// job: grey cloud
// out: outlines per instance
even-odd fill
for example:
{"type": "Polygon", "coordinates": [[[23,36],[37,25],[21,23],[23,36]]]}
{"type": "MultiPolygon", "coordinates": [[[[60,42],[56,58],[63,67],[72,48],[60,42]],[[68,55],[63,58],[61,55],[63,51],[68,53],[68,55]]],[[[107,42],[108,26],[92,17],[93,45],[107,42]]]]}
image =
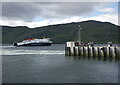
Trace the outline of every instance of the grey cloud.
{"type": "Polygon", "coordinates": [[[77,16],[86,15],[92,12],[95,8],[100,6],[102,4],[98,2],[94,3],[96,2],[55,2],[57,3],[53,2],[34,2],[36,3],[30,2],[3,2],[2,5],[2,13],[3,19],[18,20],[31,21],[36,17],[38,16],[46,18],[63,18],[73,16],[77,16]]]}
{"type": "Polygon", "coordinates": [[[12,19],[19,19],[17,20],[21,19],[19,20],[24,20],[28,21],[33,19],[36,15],[36,13],[37,15],[39,11],[40,13],[40,8],[38,11],[38,9],[35,5],[31,3],[27,3],[17,2],[18,3],[12,2],[6,2],[8,3],[3,3],[2,6],[2,14],[3,18],[12,19]]]}
{"type": "Polygon", "coordinates": [[[58,6],[57,6],[53,8],[48,8],[52,10],[52,11],[56,11],[55,12],[60,14],[64,16],[64,15],[67,16],[65,15],[69,16],[78,15],[82,15],[87,13],[93,11],[95,7],[99,5],[99,3],[94,3],[88,2],[90,3],[86,2],[80,2],[82,3],[78,2],[80,3],[76,2],[71,2],[73,3],[59,3],[58,6]]]}

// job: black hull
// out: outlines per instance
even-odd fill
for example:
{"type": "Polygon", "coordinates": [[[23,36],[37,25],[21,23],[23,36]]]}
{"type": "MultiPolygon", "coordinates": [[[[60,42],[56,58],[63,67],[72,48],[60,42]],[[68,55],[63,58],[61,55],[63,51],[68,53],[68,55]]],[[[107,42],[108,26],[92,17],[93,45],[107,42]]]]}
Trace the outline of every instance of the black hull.
{"type": "Polygon", "coordinates": [[[51,46],[51,43],[32,43],[19,45],[16,43],[14,43],[14,46],[51,46]]]}

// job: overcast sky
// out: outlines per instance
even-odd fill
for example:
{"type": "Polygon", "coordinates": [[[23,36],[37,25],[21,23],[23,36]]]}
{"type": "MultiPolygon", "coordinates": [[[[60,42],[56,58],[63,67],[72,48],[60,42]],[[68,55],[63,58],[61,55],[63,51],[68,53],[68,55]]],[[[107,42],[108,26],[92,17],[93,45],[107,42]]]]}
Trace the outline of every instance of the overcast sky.
{"type": "Polygon", "coordinates": [[[75,22],[79,22],[89,20],[95,20],[105,22],[110,22],[114,24],[118,25],[118,3],[116,2],[2,2],[2,21],[1,25],[18,26],[27,26],[31,28],[37,27],[50,25],[57,24],[66,23],[75,22]]]}

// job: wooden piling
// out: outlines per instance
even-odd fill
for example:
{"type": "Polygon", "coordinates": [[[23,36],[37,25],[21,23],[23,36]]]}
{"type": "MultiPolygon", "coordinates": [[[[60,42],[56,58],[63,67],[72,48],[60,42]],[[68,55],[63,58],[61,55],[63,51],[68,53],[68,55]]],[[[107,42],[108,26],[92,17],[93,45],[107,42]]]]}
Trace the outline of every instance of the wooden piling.
{"type": "Polygon", "coordinates": [[[70,47],[70,56],[74,56],[74,47],[70,47]]]}
{"type": "Polygon", "coordinates": [[[65,47],[65,55],[67,55],[68,49],[67,51],[67,47],[65,47]]]}
{"type": "Polygon", "coordinates": [[[93,47],[92,51],[93,49],[93,57],[98,57],[98,47],[93,47]]]}
{"type": "Polygon", "coordinates": [[[79,55],[78,47],[74,47],[74,51],[75,51],[74,55],[76,56],[80,56],[79,55]]]}
{"type": "Polygon", "coordinates": [[[90,57],[93,57],[93,59],[98,59],[96,58],[101,59],[106,59],[111,58],[109,59],[114,58],[120,59],[120,47],[99,47],[101,46],[97,47],[93,47],[83,46],[84,47],[78,46],[74,46],[76,47],[65,47],[65,55],[68,56],[81,56],[81,58],[84,57],[82,58],[88,57],[90,60],[90,57]]]}
{"type": "Polygon", "coordinates": [[[104,47],[98,47],[98,57],[104,57],[103,48],[104,47]]]}
{"type": "Polygon", "coordinates": [[[78,47],[79,51],[79,56],[83,56],[83,47],[78,47]]]}
{"type": "Polygon", "coordinates": [[[109,48],[111,47],[103,47],[103,51],[104,57],[109,57],[110,56],[109,53],[109,48]]]}
{"type": "Polygon", "coordinates": [[[68,56],[69,56],[68,53],[69,52],[68,47],[65,47],[65,52],[66,50],[65,55],[68,56]]]}
{"type": "Polygon", "coordinates": [[[91,57],[93,56],[93,52],[92,47],[88,47],[88,56],[91,57]]]}
{"type": "Polygon", "coordinates": [[[88,47],[83,47],[83,56],[88,56],[88,47]]]}
{"type": "Polygon", "coordinates": [[[115,50],[116,58],[120,58],[120,47],[115,47],[115,50]]]}
{"type": "Polygon", "coordinates": [[[115,57],[115,47],[110,47],[109,50],[110,57],[115,57]]]}

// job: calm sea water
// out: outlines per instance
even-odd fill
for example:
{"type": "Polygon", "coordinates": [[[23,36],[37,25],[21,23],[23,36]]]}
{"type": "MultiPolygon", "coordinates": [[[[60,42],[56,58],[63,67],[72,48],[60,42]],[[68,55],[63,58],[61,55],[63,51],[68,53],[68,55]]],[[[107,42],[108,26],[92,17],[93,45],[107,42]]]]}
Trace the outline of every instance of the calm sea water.
{"type": "Polygon", "coordinates": [[[100,60],[95,58],[95,59],[89,58],[91,59],[81,57],[65,56],[64,53],[64,44],[54,44],[51,46],[39,47],[15,47],[11,45],[6,45],[2,46],[2,62],[3,78],[3,83],[117,83],[118,81],[118,61],[112,60],[106,60],[102,59],[100,60]]]}

